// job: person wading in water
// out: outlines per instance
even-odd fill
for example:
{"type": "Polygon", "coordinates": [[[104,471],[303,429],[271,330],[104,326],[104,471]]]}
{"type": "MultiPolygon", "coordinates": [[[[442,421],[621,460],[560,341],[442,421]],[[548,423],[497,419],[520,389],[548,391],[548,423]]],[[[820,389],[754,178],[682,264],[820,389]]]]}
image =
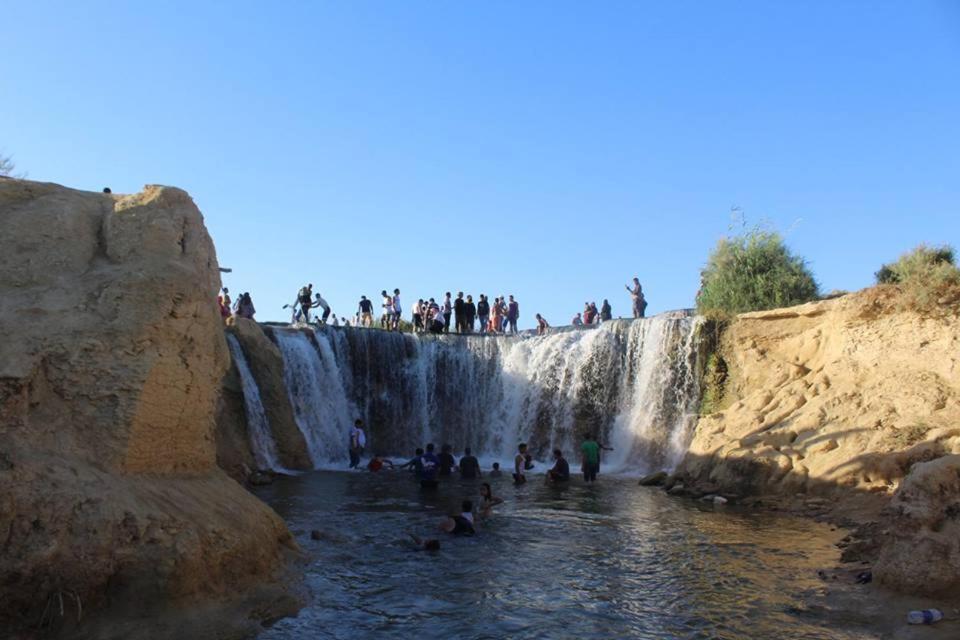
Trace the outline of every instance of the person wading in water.
{"type": "Polygon", "coordinates": [[[526,461],[527,447],[526,443],[520,443],[518,446],[518,452],[515,458],[515,467],[513,476],[515,484],[520,485],[526,482],[525,472],[527,460],[526,461]]]}

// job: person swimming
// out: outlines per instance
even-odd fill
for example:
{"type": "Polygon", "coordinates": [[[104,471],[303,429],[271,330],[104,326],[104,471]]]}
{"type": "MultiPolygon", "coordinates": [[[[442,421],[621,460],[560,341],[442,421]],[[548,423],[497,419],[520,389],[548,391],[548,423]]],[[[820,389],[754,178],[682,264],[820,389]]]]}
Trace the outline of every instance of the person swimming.
{"type": "Polygon", "coordinates": [[[408,534],[415,545],[417,550],[430,551],[439,551],[441,547],[439,540],[432,538],[423,539],[411,533],[412,534],[408,534]]]}

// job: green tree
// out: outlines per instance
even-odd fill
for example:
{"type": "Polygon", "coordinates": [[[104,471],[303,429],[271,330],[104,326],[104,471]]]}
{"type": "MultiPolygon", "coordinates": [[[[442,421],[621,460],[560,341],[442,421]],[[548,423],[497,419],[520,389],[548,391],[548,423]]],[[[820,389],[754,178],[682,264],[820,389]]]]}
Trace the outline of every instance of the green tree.
{"type": "Polygon", "coordinates": [[[701,276],[702,283],[697,298],[697,312],[709,315],[725,315],[790,306],[818,299],[818,285],[804,260],[790,252],[779,234],[769,231],[753,229],[736,236],[721,239],[710,256],[701,276]]]}

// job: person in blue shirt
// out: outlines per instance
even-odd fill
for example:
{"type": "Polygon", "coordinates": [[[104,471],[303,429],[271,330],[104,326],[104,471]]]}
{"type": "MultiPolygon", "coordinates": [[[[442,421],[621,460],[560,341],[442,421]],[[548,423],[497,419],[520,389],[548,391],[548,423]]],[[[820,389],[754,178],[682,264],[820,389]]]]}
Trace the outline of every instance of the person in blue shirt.
{"type": "Polygon", "coordinates": [[[439,460],[434,451],[434,445],[430,442],[426,447],[426,451],[420,458],[420,466],[418,473],[422,488],[435,488],[438,486],[439,460]]]}

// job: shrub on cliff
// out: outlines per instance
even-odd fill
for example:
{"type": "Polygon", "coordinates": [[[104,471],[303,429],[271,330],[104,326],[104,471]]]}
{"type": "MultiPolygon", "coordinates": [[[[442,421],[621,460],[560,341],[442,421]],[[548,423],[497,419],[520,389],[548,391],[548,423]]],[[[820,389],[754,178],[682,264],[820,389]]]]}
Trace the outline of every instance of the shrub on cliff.
{"type": "Polygon", "coordinates": [[[720,239],[701,274],[702,285],[696,301],[698,312],[707,316],[727,315],[795,305],[818,299],[818,285],[803,259],[789,251],[778,233],[755,229],[737,236],[720,239]]]}
{"type": "Polygon", "coordinates": [[[946,302],[955,301],[960,295],[960,271],[955,263],[955,253],[951,246],[932,247],[921,245],[904,254],[895,262],[883,265],[874,275],[878,284],[887,284],[898,285],[903,293],[906,306],[920,309],[929,308],[941,301],[946,302]]]}
{"type": "Polygon", "coordinates": [[[11,157],[0,154],[0,176],[12,177],[14,172],[15,166],[11,157]]]}

